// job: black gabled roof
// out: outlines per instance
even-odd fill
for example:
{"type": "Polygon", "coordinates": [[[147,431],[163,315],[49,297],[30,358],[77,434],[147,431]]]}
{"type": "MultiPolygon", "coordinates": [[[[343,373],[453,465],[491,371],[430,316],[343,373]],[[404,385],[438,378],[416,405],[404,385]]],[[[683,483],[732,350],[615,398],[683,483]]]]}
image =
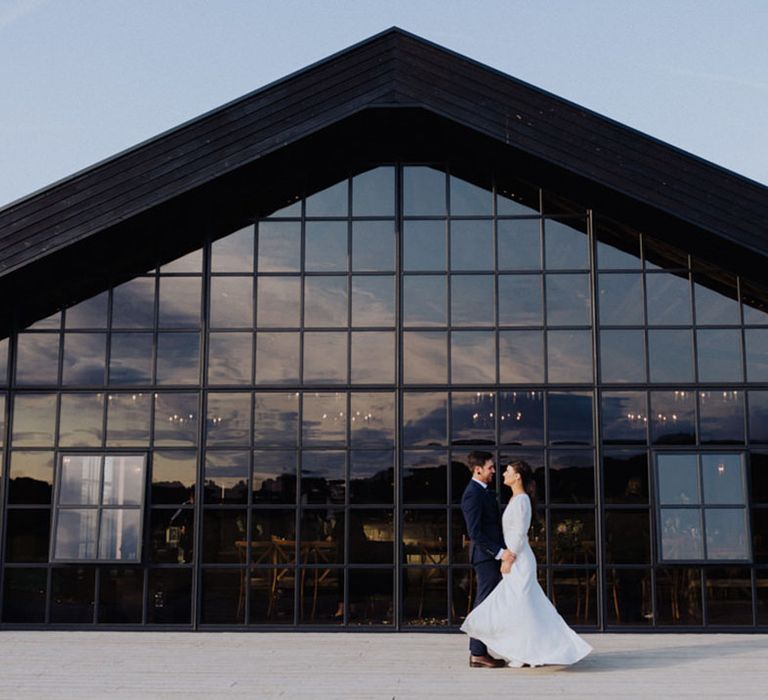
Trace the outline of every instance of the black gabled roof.
{"type": "Polygon", "coordinates": [[[674,220],[768,257],[768,188],[511,77],[403,31],[395,27],[16,202],[0,210],[0,279],[29,265],[237,170],[370,108],[398,107],[422,109],[607,189],[630,201],[653,208],[674,220]]]}

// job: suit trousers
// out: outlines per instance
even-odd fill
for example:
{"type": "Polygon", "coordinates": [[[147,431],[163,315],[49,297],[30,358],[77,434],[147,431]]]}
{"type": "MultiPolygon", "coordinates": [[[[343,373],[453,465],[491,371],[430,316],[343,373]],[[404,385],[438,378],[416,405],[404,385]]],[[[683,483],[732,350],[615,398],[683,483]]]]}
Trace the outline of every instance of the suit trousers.
{"type": "MultiPolygon", "coordinates": [[[[500,560],[490,559],[473,564],[476,581],[476,593],[474,601],[473,608],[479,605],[490,593],[494,589],[501,579],[500,566],[500,560]]],[[[474,656],[483,656],[489,654],[486,645],[478,639],[470,638],[469,643],[470,654],[474,656]]]]}

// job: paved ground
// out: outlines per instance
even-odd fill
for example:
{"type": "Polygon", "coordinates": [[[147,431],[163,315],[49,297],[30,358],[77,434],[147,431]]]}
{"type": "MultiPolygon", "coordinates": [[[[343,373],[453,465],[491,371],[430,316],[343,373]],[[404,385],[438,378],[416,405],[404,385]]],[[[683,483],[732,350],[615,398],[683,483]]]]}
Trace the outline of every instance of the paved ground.
{"type": "Polygon", "coordinates": [[[0,699],[92,698],[297,698],[402,699],[503,697],[548,698],[700,698],[766,698],[768,694],[768,635],[585,635],[596,651],[576,666],[527,669],[469,669],[467,663],[466,638],[457,634],[229,633],[0,632],[0,699]]]}

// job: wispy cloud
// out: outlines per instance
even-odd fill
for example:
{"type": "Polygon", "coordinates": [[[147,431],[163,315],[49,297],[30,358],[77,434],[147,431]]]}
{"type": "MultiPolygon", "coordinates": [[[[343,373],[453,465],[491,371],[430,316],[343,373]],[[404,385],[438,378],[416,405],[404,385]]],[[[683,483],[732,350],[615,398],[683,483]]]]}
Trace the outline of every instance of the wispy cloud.
{"type": "Polygon", "coordinates": [[[716,73],[679,68],[673,68],[672,71],[676,74],[701,80],[720,83],[727,83],[762,90],[768,90],[768,82],[750,79],[742,76],[716,73]]]}
{"type": "Polygon", "coordinates": [[[0,4],[0,31],[6,29],[12,25],[18,20],[28,15],[36,10],[49,0],[3,0],[0,4]]]}

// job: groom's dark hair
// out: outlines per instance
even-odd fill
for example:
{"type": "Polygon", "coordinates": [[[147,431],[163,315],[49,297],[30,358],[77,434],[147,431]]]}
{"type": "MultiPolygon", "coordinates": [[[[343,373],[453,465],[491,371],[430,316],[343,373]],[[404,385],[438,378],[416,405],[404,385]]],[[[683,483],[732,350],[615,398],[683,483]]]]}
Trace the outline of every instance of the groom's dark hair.
{"type": "Polygon", "coordinates": [[[472,474],[474,471],[475,467],[482,467],[486,461],[494,459],[491,453],[484,451],[473,451],[468,454],[467,459],[468,468],[472,474]]]}

